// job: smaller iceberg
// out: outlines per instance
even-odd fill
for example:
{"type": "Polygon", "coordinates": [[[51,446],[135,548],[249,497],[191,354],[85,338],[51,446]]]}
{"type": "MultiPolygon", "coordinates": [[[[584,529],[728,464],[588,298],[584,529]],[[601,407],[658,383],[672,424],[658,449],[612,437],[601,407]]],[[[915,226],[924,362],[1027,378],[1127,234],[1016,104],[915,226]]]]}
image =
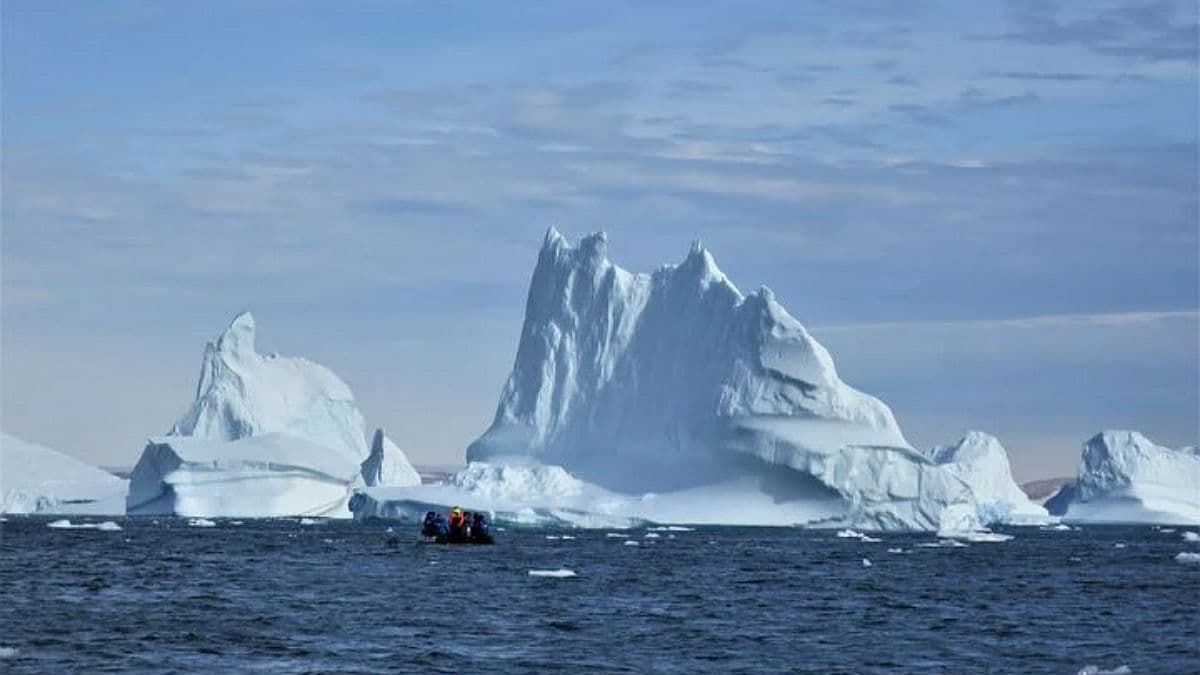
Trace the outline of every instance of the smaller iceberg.
{"type": "Polygon", "coordinates": [[[22,440],[0,431],[0,513],[20,514],[87,515],[124,515],[124,498],[128,481],[60,452],[22,440]]]}
{"type": "Polygon", "coordinates": [[[1200,451],[1195,446],[1173,449],[1157,445],[1136,431],[1105,431],[1089,439],[1084,445],[1075,486],[1061,492],[1051,500],[1052,510],[1062,510],[1062,521],[1069,523],[1192,525],[1200,524],[1200,451]]]}
{"type": "Polygon", "coordinates": [[[249,312],[238,315],[221,335],[207,344],[194,402],[166,436],[150,439],[132,473],[126,505],[129,514],[177,515],[191,518],[313,516],[349,518],[347,504],[353,489],[368,485],[417,485],[421,480],[401,450],[379,429],[368,451],[363,434],[363,418],[348,386],[329,369],[302,358],[259,354],[255,349],[255,322],[249,312]]]}
{"type": "Polygon", "coordinates": [[[934,448],[929,454],[931,458],[969,486],[978,510],[978,520],[983,523],[998,523],[1022,525],[1041,525],[1049,522],[1049,514],[1045,508],[1033,502],[1013,479],[1007,452],[996,437],[977,431],[971,431],[953,445],[934,448]]]}

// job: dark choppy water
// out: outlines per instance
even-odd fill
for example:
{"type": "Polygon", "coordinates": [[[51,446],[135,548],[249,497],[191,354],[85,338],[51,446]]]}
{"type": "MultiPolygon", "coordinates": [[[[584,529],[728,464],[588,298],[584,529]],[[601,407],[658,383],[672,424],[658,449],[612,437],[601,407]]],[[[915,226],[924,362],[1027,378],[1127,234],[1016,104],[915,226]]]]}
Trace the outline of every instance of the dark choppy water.
{"type": "Polygon", "coordinates": [[[497,547],[443,547],[385,533],[386,527],[336,523],[303,525],[294,520],[222,522],[215,528],[189,527],[184,520],[124,520],[122,532],[49,529],[47,518],[11,518],[0,526],[0,672],[176,671],[365,672],[596,671],[1074,673],[1091,663],[1109,670],[1125,664],[1136,673],[1200,673],[1199,566],[1176,563],[1175,553],[1200,547],[1151,528],[1095,528],[1067,533],[1018,529],[1012,542],[955,548],[919,548],[930,536],[885,536],[882,544],[837,538],[830,531],[707,529],[619,539],[598,531],[570,532],[574,540],[548,540],[545,532],[508,530],[497,547]],[[577,578],[534,578],[529,569],[576,570],[577,578]]]}

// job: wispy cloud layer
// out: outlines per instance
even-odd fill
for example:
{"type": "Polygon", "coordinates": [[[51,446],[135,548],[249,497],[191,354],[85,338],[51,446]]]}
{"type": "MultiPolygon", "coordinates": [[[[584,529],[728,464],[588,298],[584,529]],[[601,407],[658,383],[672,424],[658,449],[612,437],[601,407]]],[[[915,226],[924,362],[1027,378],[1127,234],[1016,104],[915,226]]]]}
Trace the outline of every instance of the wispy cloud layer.
{"type": "MultiPolygon", "coordinates": [[[[6,2],[3,41],[3,280],[5,361],[32,358],[48,341],[108,367],[114,383],[122,370],[107,341],[132,334],[167,367],[191,374],[191,359],[157,345],[177,339],[197,343],[239,309],[250,306],[295,331],[294,352],[307,353],[306,335],[337,360],[368,328],[411,339],[378,361],[452,359],[444,333],[468,315],[478,321],[468,352],[495,355],[494,368],[413,369],[386,386],[372,378],[373,406],[397,435],[465,399],[452,418],[456,433],[412,431],[411,452],[426,461],[456,458],[472,432],[464,418],[485,421],[508,362],[536,242],[550,222],[572,232],[608,228],[615,257],[639,270],[679,257],[693,238],[703,238],[741,285],[769,284],[799,318],[834,337],[872,326],[964,329],[960,347],[982,362],[995,357],[987,332],[1123,331],[1193,320],[1198,300],[1196,11],[1193,3],[823,3],[547,3],[435,6],[366,3],[334,9],[317,5],[208,3],[202,8],[130,2],[83,6],[6,2]],[[426,392],[446,390],[418,414],[405,412],[426,392]],[[326,333],[330,320],[352,327],[326,333]]],[[[967,383],[949,372],[935,385],[913,371],[908,380],[884,382],[890,402],[920,401],[930,437],[958,433],[967,383]]],[[[17,400],[39,385],[37,369],[4,372],[5,425],[49,443],[73,433],[17,400]]],[[[1150,434],[1172,443],[1196,425],[1194,388],[1177,402],[1155,400],[1150,434]]],[[[167,422],[146,410],[145,419],[89,430],[113,453],[167,422]]],[[[1020,424],[1044,426],[1041,437],[1094,431],[1048,412],[1020,424]]],[[[38,402],[38,410],[96,405],[64,393],[38,402]]],[[[1031,364],[1058,358],[1061,349],[1029,343],[1031,364]]],[[[845,368],[870,357],[846,347],[845,368]]],[[[332,364],[364,378],[369,370],[349,362],[332,364]]],[[[999,416],[991,430],[1019,428],[1014,419],[999,416]]],[[[1184,329],[1163,340],[1180,346],[1193,336],[1184,329]]],[[[901,358],[925,364],[918,343],[901,358]]],[[[1145,411],[1152,405],[1131,395],[1127,408],[1145,411]]],[[[1030,388],[1051,385],[1035,371],[1030,388]]]]}

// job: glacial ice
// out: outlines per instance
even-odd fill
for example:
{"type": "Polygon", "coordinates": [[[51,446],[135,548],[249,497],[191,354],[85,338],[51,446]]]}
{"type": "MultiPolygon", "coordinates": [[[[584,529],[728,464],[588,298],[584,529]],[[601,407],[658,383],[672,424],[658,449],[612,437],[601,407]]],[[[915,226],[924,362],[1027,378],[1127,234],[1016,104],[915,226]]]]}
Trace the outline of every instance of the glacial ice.
{"type": "Polygon", "coordinates": [[[124,515],[124,498],[128,481],[60,452],[19,439],[7,433],[0,433],[0,513],[25,514],[35,513],[61,515],[124,515]]]}
{"type": "Polygon", "coordinates": [[[573,247],[553,228],[547,234],[532,277],[516,359],[490,428],[467,449],[468,468],[441,485],[397,489],[367,488],[350,503],[357,517],[410,517],[422,507],[457,503],[521,522],[604,526],[611,522],[802,525],[873,530],[939,530],[951,519],[957,528],[967,530],[1039,510],[1022,495],[1014,495],[1002,446],[972,435],[939,460],[911,448],[886,404],[842,382],[830,354],[763,288],[746,296],[718,269],[712,255],[698,243],[680,264],[665,266],[650,274],[633,274],[608,261],[606,235],[593,233],[573,247]]]}
{"type": "Polygon", "coordinates": [[[255,349],[255,322],[248,312],[238,315],[225,332],[207,344],[194,402],[166,436],[150,439],[134,469],[126,502],[129,514],[170,514],[191,517],[349,516],[347,502],[354,488],[395,482],[402,485],[419,483],[419,477],[402,452],[379,429],[369,452],[363,434],[363,418],[347,385],[327,368],[302,358],[259,354],[255,349]]]}
{"type": "Polygon", "coordinates": [[[167,435],[193,437],[219,441],[232,441],[274,431],[307,440],[360,462],[368,456],[363,430],[363,418],[347,385],[327,368],[303,358],[259,354],[255,349],[256,328],[252,314],[245,312],[237,316],[225,332],[207,344],[194,403],[167,435]]]}
{"type": "Polygon", "coordinates": [[[1200,451],[1195,447],[1173,449],[1157,445],[1136,431],[1105,431],[1094,436],[1084,444],[1076,484],[1067,501],[1062,520],[1069,523],[1102,523],[1200,525],[1200,451]]]}
{"type": "Polygon", "coordinates": [[[419,474],[401,450],[391,440],[382,429],[376,429],[368,456],[362,463],[362,476],[366,486],[409,486],[422,484],[419,474]]]}
{"type": "Polygon", "coordinates": [[[132,472],[126,511],[131,515],[165,514],[196,518],[230,517],[317,516],[348,517],[346,505],[353,488],[361,484],[360,464],[353,459],[307,440],[279,433],[268,433],[232,441],[215,441],[203,438],[168,436],[151,439],[132,472]]]}

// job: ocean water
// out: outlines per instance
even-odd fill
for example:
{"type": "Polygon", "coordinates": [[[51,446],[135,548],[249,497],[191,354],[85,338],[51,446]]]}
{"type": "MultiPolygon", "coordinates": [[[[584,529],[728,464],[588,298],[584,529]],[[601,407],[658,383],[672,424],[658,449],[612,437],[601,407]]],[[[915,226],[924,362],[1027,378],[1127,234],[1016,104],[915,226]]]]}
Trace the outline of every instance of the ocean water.
{"type": "Polygon", "coordinates": [[[1200,565],[1179,564],[1173,556],[1200,546],[1153,528],[1101,527],[1065,532],[1018,528],[1010,542],[928,547],[939,540],[929,535],[883,535],[879,544],[839,538],[832,532],[763,528],[701,528],[689,531],[626,530],[620,538],[601,531],[503,530],[493,548],[422,544],[409,528],[336,522],[304,524],[294,519],[216,523],[216,527],[192,527],[183,519],[118,519],[121,531],[47,528],[50,518],[10,517],[0,528],[0,672],[564,672],[1075,673],[1090,665],[1139,673],[1200,673],[1200,565]]]}

